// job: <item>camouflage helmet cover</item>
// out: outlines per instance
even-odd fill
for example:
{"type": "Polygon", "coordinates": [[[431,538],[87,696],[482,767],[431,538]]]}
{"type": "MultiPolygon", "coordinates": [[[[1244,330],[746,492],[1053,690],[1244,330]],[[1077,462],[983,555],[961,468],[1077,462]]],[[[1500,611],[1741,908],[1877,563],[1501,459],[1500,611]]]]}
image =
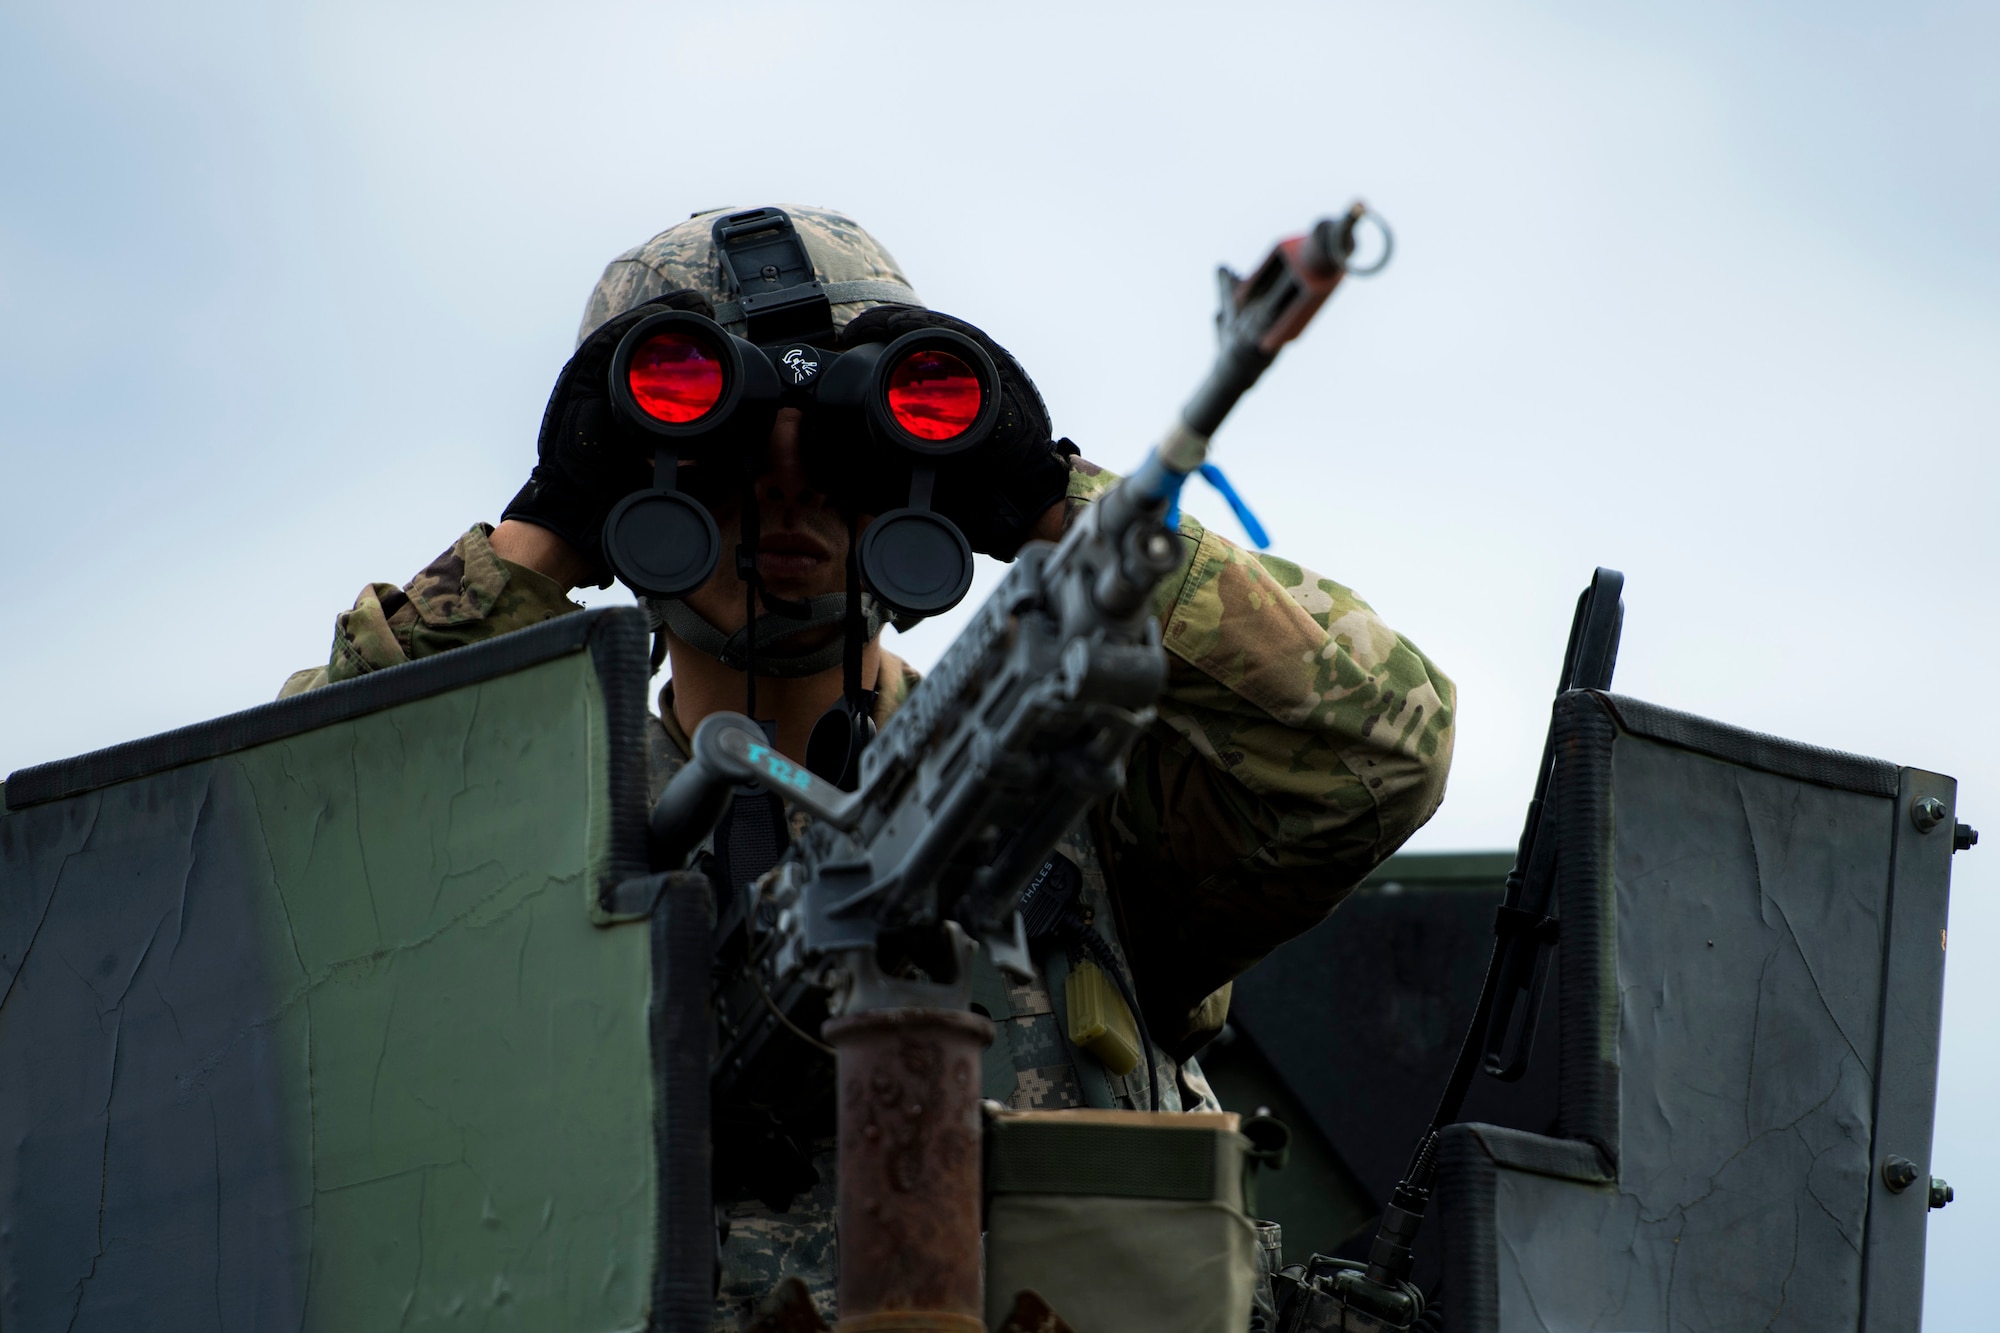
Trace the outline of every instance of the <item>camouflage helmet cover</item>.
{"type": "MultiPolygon", "coordinates": [[[[577,334],[578,345],[606,321],[653,298],[681,289],[699,290],[716,308],[721,322],[733,332],[742,332],[741,315],[731,319],[736,293],[727,286],[711,231],[716,219],[740,208],[704,210],[613,259],[592,291],[577,334]]],[[[819,208],[779,205],[790,217],[813,262],[817,279],[827,288],[836,327],[842,326],[863,310],[886,303],[922,304],[892,255],[866,231],[843,215],[819,208]]]]}

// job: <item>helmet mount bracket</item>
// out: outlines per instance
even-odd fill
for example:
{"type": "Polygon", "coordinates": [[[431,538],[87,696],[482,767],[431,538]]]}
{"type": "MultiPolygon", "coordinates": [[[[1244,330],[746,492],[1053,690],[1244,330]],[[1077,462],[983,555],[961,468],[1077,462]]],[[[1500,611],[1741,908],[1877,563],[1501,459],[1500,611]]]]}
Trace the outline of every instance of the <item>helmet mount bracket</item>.
{"type": "Polygon", "coordinates": [[[747,340],[762,346],[791,342],[831,344],[834,332],[830,299],[816,276],[813,262],[788,213],[768,206],[718,218],[710,229],[726,284],[736,290],[747,325],[747,340]]]}

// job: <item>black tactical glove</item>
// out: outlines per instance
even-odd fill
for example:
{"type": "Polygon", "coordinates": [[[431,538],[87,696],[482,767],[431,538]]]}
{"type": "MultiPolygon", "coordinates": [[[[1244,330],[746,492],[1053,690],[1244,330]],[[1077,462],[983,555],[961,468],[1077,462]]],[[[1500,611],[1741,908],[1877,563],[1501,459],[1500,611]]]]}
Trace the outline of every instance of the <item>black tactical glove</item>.
{"type": "Polygon", "coordinates": [[[713,309],[701,292],[682,290],[663,295],[609,320],[585,339],[559,374],[544,413],[537,442],[538,460],[529,480],[503,511],[503,519],[519,519],[556,533],[589,559],[604,587],[612,581],[602,551],[602,531],[608,513],[625,495],[652,485],[653,438],[621,421],[609,398],[609,364],[621,338],[637,321],[663,309],[688,310],[712,317],[713,309]]]}
{"type": "MultiPolygon", "coordinates": [[[[939,459],[932,507],[958,525],[975,551],[1011,561],[1044,512],[1065,497],[1070,470],[1066,458],[1077,451],[1067,440],[1053,441],[1049,413],[1031,379],[1016,360],[980,329],[951,316],[913,306],[883,305],[864,311],[839,331],[838,349],[891,340],[913,331],[942,327],[969,337],[984,349],[1000,372],[1001,416],[988,440],[966,452],[939,459]]],[[[908,454],[863,440],[827,440],[815,438],[808,420],[806,459],[819,485],[830,495],[864,513],[879,514],[907,504],[911,463],[908,454]]]]}

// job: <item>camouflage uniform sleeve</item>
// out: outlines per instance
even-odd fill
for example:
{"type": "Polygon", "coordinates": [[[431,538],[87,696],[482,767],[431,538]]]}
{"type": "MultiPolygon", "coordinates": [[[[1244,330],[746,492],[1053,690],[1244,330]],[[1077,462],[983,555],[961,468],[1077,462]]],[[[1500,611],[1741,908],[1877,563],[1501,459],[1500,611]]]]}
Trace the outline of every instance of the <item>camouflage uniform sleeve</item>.
{"type": "Polygon", "coordinates": [[[478,523],[402,587],[377,582],[364,587],[351,610],[338,614],[328,665],[294,673],[280,690],[280,698],[484,640],[580,609],[557,582],[536,571],[497,557],[490,546],[491,526],[478,523]]]}
{"type": "MultiPolygon", "coordinates": [[[[1364,876],[1426,821],[1441,802],[1452,750],[1455,689],[1450,680],[1352,591],[1292,562],[1240,548],[1182,516],[1183,564],[1164,584],[1156,603],[1170,670],[1157,721],[1136,749],[1124,791],[1099,814],[1101,844],[1106,850],[1149,1021],[1162,1045],[1185,1051],[1221,1026],[1230,982],[1275,947],[1321,921],[1364,876]]],[[[1117,478],[1076,459],[1069,492],[1072,508],[1087,502],[1117,478]]]]}

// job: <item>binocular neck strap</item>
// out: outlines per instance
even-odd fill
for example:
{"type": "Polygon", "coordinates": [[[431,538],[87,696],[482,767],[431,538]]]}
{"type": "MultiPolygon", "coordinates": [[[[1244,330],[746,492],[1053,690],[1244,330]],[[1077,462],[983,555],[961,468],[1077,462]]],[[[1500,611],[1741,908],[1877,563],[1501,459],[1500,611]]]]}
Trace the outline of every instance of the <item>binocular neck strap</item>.
{"type": "MultiPolygon", "coordinates": [[[[803,618],[766,613],[756,618],[757,653],[755,667],[760,676],[785,679],[815,675],[843,664],[846,634],[818,648],[786,654],[780,646],[785,639],[809,630],[843,625],[847,618],[848,597],[840,592],[804,599],[806,614],[803,618]]],[[[645,604],[651,616],[677,640],[737,671],[748,669],[749,626],[727,635],[681,601],[647,599],[645,604]]],[[[873,641],[888,618],[874,599],[864,593],[861,599],[861,618],[865,633],[861,642],[873,641]]]]}
{"type": "Polygon", "coordinates": [[[866,610],[870,600],[864,596],[858,553],[859,543],[859,519],[851,510],[848,516],[848,543],[845,562],[846,583],[843,612],[843,697],[849,705],[850,714],[860,712],[864,717],[872,712],[873,692],[864,691],[862,684],[863,646],[880,628],[870,628],[865,621],[866,610]]]}

